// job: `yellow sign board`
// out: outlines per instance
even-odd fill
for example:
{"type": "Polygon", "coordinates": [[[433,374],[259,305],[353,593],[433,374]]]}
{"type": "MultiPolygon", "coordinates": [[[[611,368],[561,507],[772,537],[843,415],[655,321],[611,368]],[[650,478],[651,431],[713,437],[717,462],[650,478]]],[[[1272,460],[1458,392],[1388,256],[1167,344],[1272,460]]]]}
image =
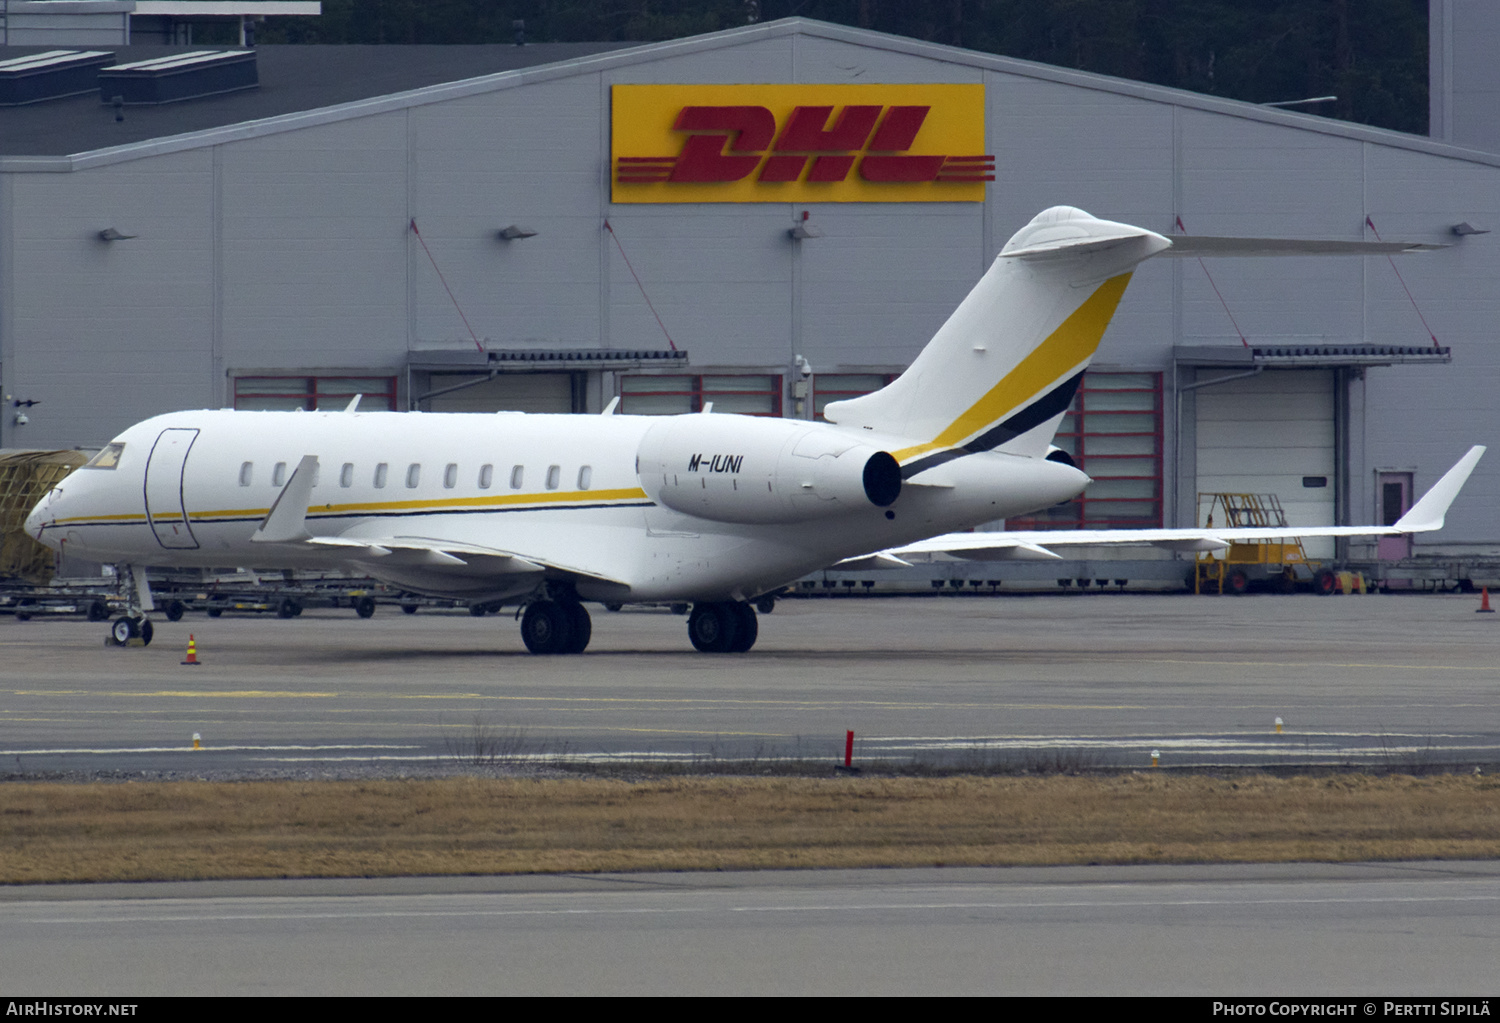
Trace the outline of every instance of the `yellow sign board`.
{"type": "Polygon", "coordinates": [[[880,202],[984,201],[985,182],[994,180],[994,157],[985,153],[983,84],[897,84],[815,85],[617,85],[612,87],[612,201],[617,203],[880,202]]]}

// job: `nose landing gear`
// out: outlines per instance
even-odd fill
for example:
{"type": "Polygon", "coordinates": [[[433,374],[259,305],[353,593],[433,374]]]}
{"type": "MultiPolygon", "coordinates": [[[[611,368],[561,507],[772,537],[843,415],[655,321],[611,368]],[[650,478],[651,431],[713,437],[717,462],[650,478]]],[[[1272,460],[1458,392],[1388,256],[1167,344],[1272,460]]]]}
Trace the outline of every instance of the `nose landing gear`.
{"type": "Polygon", "coordinates": [[[115,620],[111,625],[109,634],[106,640],[106,645],[125,646],[137,645],[146,646],[150,644],[154,635],[154,628],[151,621],[144,617],[122,617],[115,620]]]}
{"type": "Polygon", "coordinates": [[[131,565],[115,565],[117,583],[120,598],[125,607],[125,614],[112,622],[105,641],[108,646],[148,646],[154,637],[154,626],[145,614],[154,607],[144,571],[138,573],[131,565]]]}

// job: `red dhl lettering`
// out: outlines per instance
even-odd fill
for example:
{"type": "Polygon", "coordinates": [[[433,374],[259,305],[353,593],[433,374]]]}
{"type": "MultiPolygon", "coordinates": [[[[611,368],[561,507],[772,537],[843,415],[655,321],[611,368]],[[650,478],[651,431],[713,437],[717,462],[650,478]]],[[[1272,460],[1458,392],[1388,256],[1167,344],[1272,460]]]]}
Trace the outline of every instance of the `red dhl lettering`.
{"type": "Polygon", "coordinates": [[[725,183],[741,181],[755,174],[755,180],[766,182],[794,182],[805,176],[809,182],[842,182],[857,165],[859,179],[873,183],[981,182],[994,180],[994,156],[900,155],[911,149],[931,107],[912,105],[881,106],[848,104],[833,118],[835,106],[796,106],[778,133],[775,116],[764,106],[684,106],[672,128],[687,135],[677,156],[617,158],[616,179],[619,183],[725,183]]]}

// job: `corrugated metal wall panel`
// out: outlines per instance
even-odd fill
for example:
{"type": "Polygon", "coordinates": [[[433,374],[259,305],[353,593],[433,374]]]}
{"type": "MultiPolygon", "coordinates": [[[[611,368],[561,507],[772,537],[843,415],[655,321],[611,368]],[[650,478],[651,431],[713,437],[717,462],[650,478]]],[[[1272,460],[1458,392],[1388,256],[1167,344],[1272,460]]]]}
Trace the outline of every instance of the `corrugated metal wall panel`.
{"type": "Polygon", "coordinates": [[[9,223],[13,232],[9,322],[16,335],[12,360],[5,366],[6,390],[41,403],[28,410],[30,425],[7,432],[8,442],[18,447],[100,445],[117,432],[159,410],[217,405],[212,383],[213,286],[211,151],[201,150],[157,158],[147,165],[133,164],[67,174],[15,175],[9,223]],[[137,237],[104,243],[97,233],[110,226],[137,237]]]}
{"type": "MultiPolygon", "coordinates": [[[[1335,482],[1333,372],[1326,370],[1270,371],[1251,377],[1202,388],[1197,391],[1197,492],[1274,493],[1279,497],[1289,525],[1334,525],[1335,482]],[[1326,479],[1325,488],[1304,487],[1304,476],[1326,479]]],[[[1310,557],[1325,558],[1333,555],[1333,540],[1308,540],[1306,546],[1310,557]]]]}
{"type": "Polygon", "coordinates": [[[326,125],[314,130],[271,135],[222,147],[221,162],[224,357],[227,368],[388,367],[402,363],[406,352],[405,279],[407,263],[405,117],[392,113],[326,125]]]}

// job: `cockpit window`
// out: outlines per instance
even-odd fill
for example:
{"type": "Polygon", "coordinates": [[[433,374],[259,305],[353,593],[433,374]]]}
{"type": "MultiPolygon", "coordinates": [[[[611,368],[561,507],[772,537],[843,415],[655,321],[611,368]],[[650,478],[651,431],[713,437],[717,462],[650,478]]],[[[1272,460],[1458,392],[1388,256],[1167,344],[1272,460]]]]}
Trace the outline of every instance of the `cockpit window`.
{"type": "Polygon", "coordinates": [[[85,468],[98,469],[107,469],[112,470],[116,468],[124,447],[124,443],[114,442],[105,447],[86,463],[85,468]]]}

